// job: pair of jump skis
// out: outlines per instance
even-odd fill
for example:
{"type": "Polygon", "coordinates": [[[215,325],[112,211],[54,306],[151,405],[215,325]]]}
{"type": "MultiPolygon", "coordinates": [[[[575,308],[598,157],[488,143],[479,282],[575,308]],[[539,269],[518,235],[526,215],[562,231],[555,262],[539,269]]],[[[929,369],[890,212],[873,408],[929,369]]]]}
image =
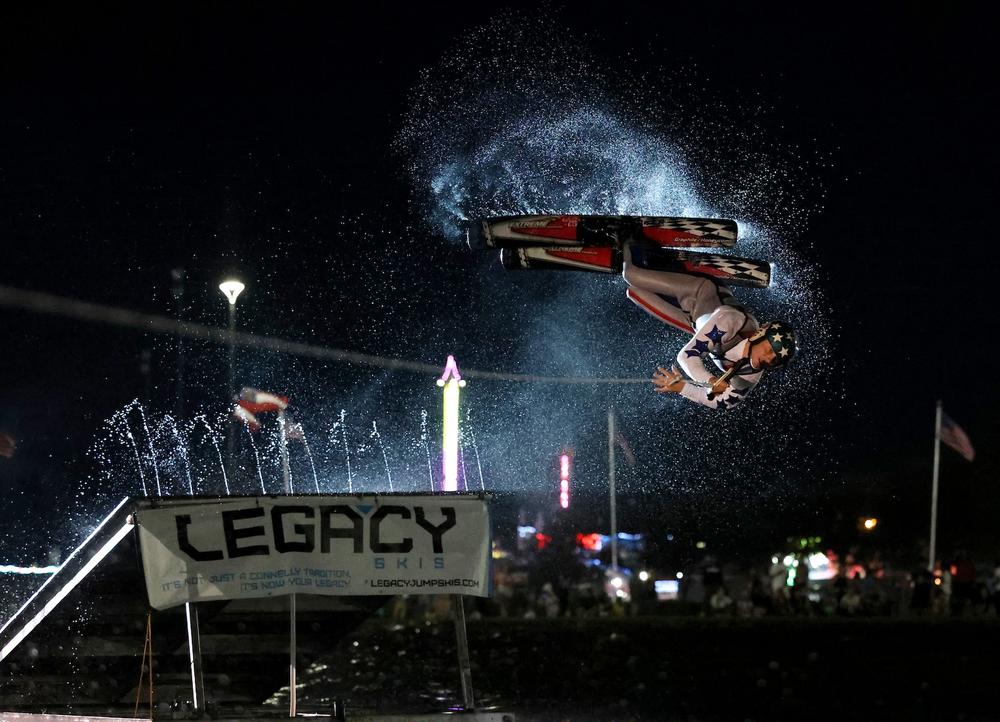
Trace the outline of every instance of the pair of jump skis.
{"type": "Polygon", "coordinates": [[[658,320],[691,335],[671,368],[658,367],[652,379],[656,392],[677,394],[711,408],[726,408],[739,402],[759,382],[765,370],[781,367],[796,354],[795,332],[788,323],[773,321],[762,324],[732,296],[729,286],[768,288],[772,268],[765,262],[688,249],[733,248],[739,235],[736,221],[726,219],[638,216],[558,215],[529,215],[491,218],[471,223],[467,229],[468,245],[474,249],[499,249],[502,265],[509,270],[571,270],[600,273],[622,273],[627,285],[627,297],[658,320]],[[711,371],[704,363],[711,360],[711,371]]]}

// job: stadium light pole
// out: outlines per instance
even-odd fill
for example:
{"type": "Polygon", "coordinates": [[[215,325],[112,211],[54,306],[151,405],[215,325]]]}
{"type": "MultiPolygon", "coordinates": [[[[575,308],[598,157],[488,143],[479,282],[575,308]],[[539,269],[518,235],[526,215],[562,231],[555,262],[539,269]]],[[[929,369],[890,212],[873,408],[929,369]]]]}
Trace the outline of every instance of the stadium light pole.
{"type": "Polygon", "coordinates": [[[616,421],[614,408],[609,405],[608,414],[608,467],[609,481],[610,515],[611,559],[612,571],[617,572],[619,559],[618,550],[618,534],[617,527],[615,449],[616,431],[616,421]]]}
{"type": "MultiPolygon", "coordinates": [[[[185,347],[183,336],[176,336],[177,348],[175,360],[175,392],[174,409],[176,418],[181,419],[184,415],[184,393],[185,347]]],[[[183,322],[183,311],[185,291],[185,281],[186,273],[183,268],[175,268],[171,270],[172,288],[172,296],[174,300],[174,310],[178,322],[183,322]]]]}
{"type": "MultiPolygon", "coordinates": [[[[219,284],[219,288],[228,301],[228,372],[227,405],[231,405],[235,398],[234,363],[234,338],[236,315],[236,304],[239,296],[246,287],[242,282],[231,277],[219,284]]],[[[234,429],[230,423],[227,440],[227,471],[231,478],[234,452],[234,429]]],[[[231,412],[232,408],[228,408],[227,413],[231,412]]]]}

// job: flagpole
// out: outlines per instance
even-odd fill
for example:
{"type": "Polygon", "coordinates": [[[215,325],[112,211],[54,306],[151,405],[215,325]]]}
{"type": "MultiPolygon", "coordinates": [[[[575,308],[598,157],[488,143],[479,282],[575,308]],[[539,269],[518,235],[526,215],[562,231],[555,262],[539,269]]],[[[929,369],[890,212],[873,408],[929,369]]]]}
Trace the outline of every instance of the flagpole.
{"type": "Polygon", "coordinates": [[[289,652],[289,717],[293,718],[297,716],[297,601],[297,594],[293,593],[289,596],[290,602],[290,629],[289,652]]]}
{"type": "Polygon", "coordinates": [[[611,563],[612,570],[617,571],[618,567],[618,546],[616,504],[615,442],[615,429],[616,421],[613,407],[609,407],[608,414],[608,456],[609,478],[610,506],[611,563]]]}
{"type": "MultiPolygon", "coordinates": [[[[234,336],[236,312],[236,305],[234,301],[229,304],[228,325],[228,369],[227,392],[227,405],[234,403],[236,399],[234,367],[235,348],[234,341],[234,336]]],[[[227,473],[231,477],[233,473],[233,464],[235,444],[235,426],[231,421],[228,425],[227,448],[227,473]]]]}
{"type": "MultiPolygon", "coordinates": [[[[297,714],[297,606],[296,593],[290,594],[289,615],[290,638],[289,643],[289,717],[295,718],[297,714]]],[[[283,409],[279,409],[278,415],[283,484],[284,494],[292,494],[289,457],[287,446],[287,420],[283,409]]]]}
{"type": "Polygon", "coordinates": [[[292,493],[291,482],[291,477],[286,434],[286,420],[284,410],[279,410],[278,415],[282,469],[283,487],[285,495],[292,493]]]}
{"type": "Polygon", "coordinates": [[[942,402],[939,398],[936,405],[934,444],[934,451],[933,474],[931,504],[929,549],[928,570],[933,572],[936,559],[936,542],[939,477],[940,447],[940,436],[942,416],[942,402]]]}

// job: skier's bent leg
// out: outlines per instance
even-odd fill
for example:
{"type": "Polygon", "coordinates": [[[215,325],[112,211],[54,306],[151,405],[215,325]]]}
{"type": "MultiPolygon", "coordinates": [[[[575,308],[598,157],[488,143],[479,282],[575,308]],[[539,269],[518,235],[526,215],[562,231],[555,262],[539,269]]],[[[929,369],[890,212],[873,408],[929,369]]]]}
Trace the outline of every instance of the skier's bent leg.
{"type": "Polygon", "coordinates": [[[681,309],[655,293],[632,286],[627,289],[626,293],[628,298],[645,311],[659,320],[688,333],[695,333],[688,315],[681,309]]]}
{"type": "Polygon", "coordinates": [[[648,291],[663,297],[686,314],[689,325],[693,326],[693,320],[712,312],[721,305],[732,302],[732,294],[728,289],[706,278],[675,272],[654,270],[644,267],[633,262],[630,249],[626,249],[623,267],[623,277],[630,287],[648,291]]]}

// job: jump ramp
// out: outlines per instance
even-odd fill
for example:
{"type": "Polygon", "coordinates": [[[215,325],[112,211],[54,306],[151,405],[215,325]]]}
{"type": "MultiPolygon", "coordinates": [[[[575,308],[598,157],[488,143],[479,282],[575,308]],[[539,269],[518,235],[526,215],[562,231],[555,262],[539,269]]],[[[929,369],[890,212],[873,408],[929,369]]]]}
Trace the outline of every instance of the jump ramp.
{"type": "MultiPolygon", "coordinates": [[[[399,703],[362,690],[358,705],[352,699],[358,685],[358,629],[365,624],[379,626],[380,634],[390,634],[394,626],[385,608],[393,596],[322,596],[310,594],[197,602],[158,610],[150,607],[136,522],[144,510],[171,505],[200,505],[210,513],[230,498],[191,498],[175,499],[124,498],[46,582],[0,628],[0,720],[18,722],[148,719],[265,719],[304,715],[329,719],[432,720],[442,711],[485,722],[507,722],[513,715],[475,710],[461,598],[453,595],[454,633],[438,635],[438,649],[427,648],[426,658],[409,662],[426,665],[429,675],[453,679],[451,700],[438,684],[435,696],[410,695],[407,701],[436,700],[437,709],[399,709],[399,703]]],[[[363,661],[373,678],[380,674],[371,657],[363,661]]],[[[309,503],[310,495],[277,498],[309,503]]]]}

